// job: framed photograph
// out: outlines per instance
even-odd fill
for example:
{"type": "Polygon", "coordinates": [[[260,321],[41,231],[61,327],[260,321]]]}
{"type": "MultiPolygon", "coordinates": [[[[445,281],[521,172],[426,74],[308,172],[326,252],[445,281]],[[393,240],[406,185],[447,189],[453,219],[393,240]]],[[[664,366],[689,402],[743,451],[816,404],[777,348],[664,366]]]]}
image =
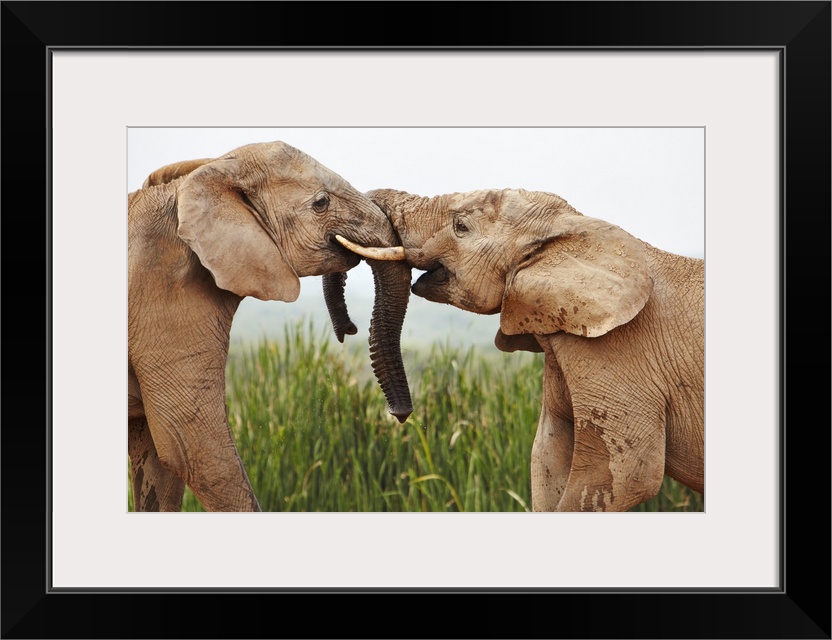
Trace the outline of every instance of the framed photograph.
{"type": "MultiPolygon", "coordinates": [[[[274,3],[200,3],[197,16],[192,3],[4,3],[2,31],[5,100],[5,194],[30,184],[43,209],[45,253],[11,258],[46,290],[44,314],[8,312],[7,337],[45,317],[31,343],[44,343],[44,392],[31,376],[7,376],[7,411],[21,399],[46,409],[43,430],[15,415],[3,428],[3,637],[251,637],[277,633],[267,617],[279,598],[313,597],[354,618],[369,597],[418,595],[435,607],[436,597],[499,598],[481,624],[465,625],[474,636],[830,638],[828,495],[829,457],[828,405],[809,396],[821,379],[796,352],[820,309],[823,335],[828,325],[828,262],[830,194],[830,2],[624,3],[601,3],[492,3],[477,5],[463,37],[446,19],[447,4],[421,3],[399,44],[384,36],[385,14],[353,3],[328,5],[326,19],[315,3],[280,3],[286,25],[357,24],[355,31],[334,41],[318,29],[278,34],[266,28],[274,3]],[[210,513],[136,514],[128,509],[124,399],[128,305],[126,196],[163,164],[222,155],[246,144],[275,140],[293,144],[364,192],[385,187],[426,195],[495,187],[555,192],[586,215],[612,222],[653,246],[705,260],[705,504],[693,513],[494,513],[466,508],[465,495],[456,497],[455,513],[415,513],[393,508],[298,509],[257,514],[210,513]],[[816,295],[811,324],[786,309],[803,298],[808,272],[816,295]],[[542,632],[532,622],[538,605],[568,613],[542,632]],[[232,622],[216,614],[242,606],[268,610],[232,622]],[[153,627],[158,617],[177,616],[177,629],[153,627]],[[796,222],[819,219],[819,228],[799,234],[796,222]],[[181,616],[189,604],[208,615],[181,616]]],[[[426,325],[483,322],[460,329],[468,338],[496,332],[499,316],[469,314],[425,322],[427,302],[412,296],[402,344],[426,325]]],[[[310,637],[348,636],[335,614],[309,632],[310,637]]],[[[33,288],[7,278],[6,299],[31,301],[33,288]]],[[[358,270],[348,278],[347,296],[369,287],[372,276],[358,270]]],[[[437,636],[421,610],[407,635],[437,636]]],[[[302,277],[301,291],[321,296],[319,283],[302,277]]],[[[258,314],[248,304],[240,318],[254,324],[258,314]]],[[[7,199],[4,223],[20,220],[7,199]]],[[[362,314],[368,305],[348,297],[351,309],[362,314]]],[[[364,337],[369,320],[355,315],[364,337]]]]}
{"type": "MultiPolygon", "coordinates": [[[[678,375],[686,376],[685,394],[667,403],[684,416],[667,427],[668,453],[663,445],[651,454],[656,495],[620,490],[563,510],[703,512],[704,317],[705,127],[129,127],[128,132],[129,247],[128,335],[136,401],[126,446],[131,458],[130,510],[225,510],[259,508],[266,512],[504,513],[546,510],[540,494],[534,504],[530,463],[539,416],[546,386],[543,348],[537,343],[518,351],[500,331],[509,328],[514,305],[525,304],[539,279],[568,283],[604,268],[612,275],[637,268],[621,288],[617,280],[590,280],[573,306],[580,305],[637,331],[637,321],[618,312],[658,317],[652,310],[669,303],[681,320],[676,343],[634,340],[635,360],[675,361],[671,386],[679,389],[678,375]],[[290,302],[279,292],[249,293],[231,313],[225,307],[226,290],[192,277],[158,272],[161,251],[179,252],[184,246],[171,226],[165,241],[157,235],[163,211],[150,210],[169,196],[142,199],[141,193],[176,193],[180,225],[187,224],[191,189],[220,168],[229,175],[241,157],[250,159],[233,170],[233,185],[248,184],[250,165],[264,209],[288,263],[306,276],[284,278],[298,289],[290,302]],[[141,415],[153,415],[154,387],[194,395],[177,397],[177,406],[200,407],[204,417],[213,405],[220,437],[227,438],[226,412],[237,448],[228,450],[222,488],[201,491],[198,476],[162,495],[165,474],[143,455],[150,442],[164,438],[155,425],[149,441],[141,415]],[[333,261],[357,261],[331,239],[333,234],[405,245],[410,254],[436,247],[435,254],[417,255],[415,264],[362,262],[349,269],[344,301],[357,335],[350,337],[333,333],[333,303],[318,272],[337,268],[333,261]],[[564,247],[559,235],[580,233],[602,249],[576,262],[584,265],[560,278],[542,265],[564,247]],[[409,214],[398,224],[401,239],[391,233],[397,199],[408,203],[415,194],[438,196],[424,203],[425,214],[442,199],[459,198],[461,205],[442,205],[466,217],[466,229],[452,230],[453,216],[409,214]],[[327,212],[299,214],[314,205],[325,180],[305,186],[306,168],[320,170],[349,178],[350,187],[329,186],[327,212]],[[159,360],[184,350],[228,365],[186,365],[200,374],[196,384],[185,383],[184,357],[164,368],[159,360]],[[679,267],[690,300],[662,302],[670,263],[679,267]],[[382,334],[368,331],[404,293],[403,310],[382,334]],[[435,261],[456,267],[456,282],[419,268],[435,261]],[[157,305],[168,293],[177,296],[172,320],[157,305]],[[618,286],[614,302],[594,298],[605,285],[618,286]],[[209,400],[204,370],[219,372],[209,400]],[[686,463],[663,482],[664,472],[680,456],[686,463]],[[388,293],[394,275],[413,285],[388,293]],[[280,173],[287,158],[292,158],[293,179],[280,173]],[[484,259],[466,267],[471,246],[484,259]],[[166,335],[189,336],[159,349],[166,335]],[[383,210],[348,189],[373,195],[383,210]],[[219,305],[212,312],[199,305],[208,297],[219,305]],[[189,175],[177,181],[160,166],[189,175]],[[535,262],[527,259],[530,247],[541,246],[535,262]],[[193,301],[187,282],[201,283],[193,301]],[[223,322],[231,328],[220,335],[214,328],[223,322]],[[385,196],[377,185],[396,185],[385,196]]],[[[645,465],[656,436],[665,432],[664,410],[647,419],[652,435],[634,444],[618,421],[640,390],[665,383],[648,368],[613,365],[608,341],[593,338],[608,331],[593,315],[573,324],[574,344],[597,349],[597,358],[611,382],[592,375],[590,384],[618,387],[606,407],[597,405],[595,422],[607,411],[621,416],[607,419],[605,430],[626,434],[614,452],[623,467],[645,465]]],[[[192,457],[209,450],[204,432],[192,448],[188,425],[172,426],[192,457]]],[[[259,238],[263,231],[250,213],[241,213],[238,225],[223,232],[226,240],[245,228],[259,238]]],[[[225,268],[211,262],[204,246],[212,237],[202,230],[195,251],[221,282],[225,268]]],[[[645,335],[675,335],[669,319],[656,326],[645,320],[645,335]]],[[[236,263],[245,263],[247,240],[229,244],[236,263]]],[[[584,491],[576,471],[563,505],[584,491]]],[[[584,384],[570,383],[573,404],[580,405],[584,384]]],[[[244,280],[249,288],[255,280],[252,269],[244,280]]],[[[198,259],[192,269],[207,276],[198,259]]],[[[285,280],[276,272],[268,285],[285,280]]]]}

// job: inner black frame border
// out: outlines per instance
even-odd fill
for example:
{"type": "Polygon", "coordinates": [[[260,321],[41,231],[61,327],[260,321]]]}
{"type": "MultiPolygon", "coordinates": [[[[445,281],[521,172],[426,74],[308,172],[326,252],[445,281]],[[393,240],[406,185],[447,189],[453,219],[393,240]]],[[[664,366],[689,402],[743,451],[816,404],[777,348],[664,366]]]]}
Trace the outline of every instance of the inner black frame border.
{"type": "MultiPolygon", "coordinates": [[[[395,12],[390,3],[240,2],[2,2],[2,141],[4,251],[2,290],[7,306],[3,334],[25,350],[5,368],[4,427],[0,433],[2,634],[2,638],[233,637],[282,637],[290,627],[295,637],[453,637],[443,620],[456,617],[466,637],[679,638],[830,638],[830,430],[828,365],[828,342],[830,318],[830,1],[659,2],[401,3],[395,12]],[[781,566],[779,589],[579,589],[453,589],[153,590],[51,590],[49,564],[51,458],[49,450],[51,380],[51,131],[50,86],[51,52],[64,49],[96,51],[117,50],[426,50],[771,50],[780,55],[780,288],[781,566]],[[378,610],[391,604],[406,616],[391,628],[378,610]],[[326,607],[311,622],[289,603],[326,607]],[[787,323],[787,291],[792,283],[793,323],[787,323]],[[420,597],[405,609],[403,596],[420,597]],[[803,221],[813,225],[801,234],[803,221]]],[[[754,478],[737,491],[754,490],[754,478]]]]}

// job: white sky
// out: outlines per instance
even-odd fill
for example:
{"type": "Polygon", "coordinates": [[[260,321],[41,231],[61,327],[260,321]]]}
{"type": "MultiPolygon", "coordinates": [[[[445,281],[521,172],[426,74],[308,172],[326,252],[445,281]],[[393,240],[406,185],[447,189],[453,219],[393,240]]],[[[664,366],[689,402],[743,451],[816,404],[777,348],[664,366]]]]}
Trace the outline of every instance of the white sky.
{"type": "MultiPolygon", "coordinates": [[[[693,257],[704,257],[704,128],[429,128],[421,127],[399,128],[156,128],[132,127],[128,129],[128,192],[139,188],[149,173],[165,164],[190,159],[219,156],[245,144],[281,140],[307,153],[362,191],[378,188],[395,188],[424,196],[486,188],[521,188],[551,192],[561,196],[586,215],[610,221],[658,248],[693,257]]],[[[350,273],[348,295],[372,295],[372,275],[363,262],[350,273]]],[[[321,299],[320,285],[306,278],[301,281],[301,297],[321,299]]],[[[247,299],[240,311],[252,306],[261,302],[247,299]]]]}

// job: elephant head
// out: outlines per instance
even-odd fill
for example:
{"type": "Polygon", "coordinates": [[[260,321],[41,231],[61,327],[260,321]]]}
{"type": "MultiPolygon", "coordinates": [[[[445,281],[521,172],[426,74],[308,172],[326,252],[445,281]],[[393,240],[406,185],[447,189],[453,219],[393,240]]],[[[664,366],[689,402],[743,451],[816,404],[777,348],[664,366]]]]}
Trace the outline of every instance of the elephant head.
{"type": "Polygon", "coordinates": [[[144,181],[145,188],[187,176],[177,187],[178,233],[213,276],[217,286],[237,294],[265,300],[295,301],[300,291],[299,276],[323,275],[324,295],[337,338],[358,332],[348,315],[343,294],[347,270],[357,265],[361,258],[335,240],[385,246],[368,257],[377,287],[385,290],[384,304],[375,303],[370,330],[370,352],[374,371],[387,398],[389,411],[402,422],[413,411],[398,342],[408,301],[410,269],[398,262],[402,256],[395,233],[378,208],[343,178],[304,153],[282,142],[246,145],[216,159],[206,158],[170,164],[155,171],[144,181]]]}
{"type": "Polygon", "coordinates": [[[653,287],[645,258],[644,243],[613,224],[582,215],[558,195],[517,189],[487,190],[423,197],[384,188],[367,194],[388,216],[401,239],[408,264],[425,272],[414,284],[411,292],[427,299],[481,314],[501,313],[496,345],[503,350],[541,350],[532,335],[562,332],[593,338],[631,320],[643,308],[653,287]]]}

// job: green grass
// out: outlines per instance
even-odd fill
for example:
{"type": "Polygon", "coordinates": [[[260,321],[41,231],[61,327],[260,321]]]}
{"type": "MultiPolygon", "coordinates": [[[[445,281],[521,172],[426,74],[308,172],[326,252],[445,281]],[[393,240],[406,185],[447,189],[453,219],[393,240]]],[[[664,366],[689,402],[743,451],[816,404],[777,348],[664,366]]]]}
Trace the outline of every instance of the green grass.
{"type": "MultiPolygon", "coordinates": [[[[488,352],[437,345],[425,352],[404,350],[415,413],[403,424],[387,414],[384,396],[371,373],[366,344],[355,338],[342,345],[329,338],[329,326],[317,331],[310,322],[286,328],[283,339],[246,346],[235,345],[229,355],[227,386],[229,418],[237,446],[263,510],[305,512],[457,511],[500,512],[525,511],[531,509],[529,457],[541,410],[542,354],[488,352]]],[[[633,509],[640,511],[702,511],[702,497],[667,478],[658,497],[633,509]]],[[[182,511],[202,511],[199,503],[187,489],[182,511]]]]}

